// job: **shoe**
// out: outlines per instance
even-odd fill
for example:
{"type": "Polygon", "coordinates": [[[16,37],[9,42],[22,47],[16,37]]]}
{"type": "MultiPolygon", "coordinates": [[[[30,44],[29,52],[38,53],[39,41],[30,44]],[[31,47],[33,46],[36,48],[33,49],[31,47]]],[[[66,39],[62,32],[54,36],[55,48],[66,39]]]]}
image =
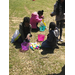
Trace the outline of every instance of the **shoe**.
{"type": "Polygon", "coordinates": [[[62,38],[61,40],[60,38],[60,42],[63,42],[62,38]]]}
{"type": "Polygon", "coordinates": [[[58,45],[57,47],[56,45],[55,48],[59,49],[58,45]]]}

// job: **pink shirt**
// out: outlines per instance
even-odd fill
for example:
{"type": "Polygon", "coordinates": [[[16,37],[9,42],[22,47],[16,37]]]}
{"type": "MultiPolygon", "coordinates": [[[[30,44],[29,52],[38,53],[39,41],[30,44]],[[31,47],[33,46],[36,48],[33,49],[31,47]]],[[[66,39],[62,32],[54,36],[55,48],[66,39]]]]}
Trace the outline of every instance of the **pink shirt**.
{"type": "Polygon", "coordinates": [[[35,13],[32,13],[30,20],[30,24],[32,25],[32,28],[36,29],[37,28],[36,24],[42,21],[42,18],[39,18],[39,14],[38,16],[37,12],[33,12],[35,13]]]}

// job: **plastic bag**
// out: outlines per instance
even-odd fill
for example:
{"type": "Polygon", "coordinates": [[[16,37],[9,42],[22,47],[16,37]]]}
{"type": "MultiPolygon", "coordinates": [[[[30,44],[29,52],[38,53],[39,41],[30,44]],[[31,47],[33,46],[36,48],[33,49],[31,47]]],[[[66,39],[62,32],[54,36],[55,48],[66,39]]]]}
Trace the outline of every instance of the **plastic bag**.
{"type": "Polygon", "coordinates": [[[25,50],[29,50],[29,42],[24,42],[22,43],[21,44],[22,50],[27,51],[25,50]]]}
{"type": "Polygon", "coordinates": [[[16,41],[21,35],[19,32],[20,31],[16,29],[16,30],[12,37],[11,42],[12,43],[16,41]]]}

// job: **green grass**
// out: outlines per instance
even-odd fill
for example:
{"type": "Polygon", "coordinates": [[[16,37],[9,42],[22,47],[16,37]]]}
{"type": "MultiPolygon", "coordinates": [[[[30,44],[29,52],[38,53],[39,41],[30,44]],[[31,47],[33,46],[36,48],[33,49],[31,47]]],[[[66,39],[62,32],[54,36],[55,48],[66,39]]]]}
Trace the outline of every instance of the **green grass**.
{"type": "MultiPolygon", "coordinates": [[[[63,44],[60,42],[59,41],[60,46],[59,44],[59,49],[55,49],[54,52],[55,53],[46,52],[48,51],[44,52],[46,54],[42,54],[43,52],[43,50],[41,49],[33,51],[30,48],[27,52],[23,53],[19,51],[21,49],[19,48],[14,48],[17,46],[13,44],[10,42],[11,41],[11,37],[12,37],[16,29],[19,29],[19,23],[22,22],[24,17],[26,16],[31,17],[31,13],[35,11],[42,10],[44,10],[44,14],[46,25],[47,23],[47,28],[49,27],[49,23],[53,21],[55,22],[55,17],[50,17],[50,13],[53,11],[53,7],[55,6],[53,6],[56,1],[57,0],[34,0],[36,1],[28,0],[9,0],[9,71],[9,75],[41,75],[52,74],[56,73],[57,74],[61,72],[62,70],[62,68],[65,64],[65,48],[64,44],[63,44]],[[44,57],[49,57],[47,58],[44,57]]],[[[32,35],[31,40],[31,42],[36,42],[38,34],[44,34],[45,36],[45,40],[48,33],[48,29],[46,30],[43,32],[36,32],[38,33],[32,32],[33,37],[32,35]]],[[[65,28],[63,28],[63,39],[65,43],[65,28]]],[[[42,43],[41,41],[40,44],[42,43]]]]}

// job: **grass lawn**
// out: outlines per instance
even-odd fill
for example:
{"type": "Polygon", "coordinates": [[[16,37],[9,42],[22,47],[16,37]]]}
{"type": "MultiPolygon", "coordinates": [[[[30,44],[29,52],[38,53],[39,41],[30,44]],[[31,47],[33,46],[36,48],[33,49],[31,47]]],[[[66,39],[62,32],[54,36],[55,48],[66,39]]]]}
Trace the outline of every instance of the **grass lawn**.
{"type": "MultiPolygon", "coordinates": [[[[13,44],[10,42],[11,41],[11,37],[12,37],[16,29],[19,29],[19,23],[22,22],[24,17],[26,16],[31,17],[31,13],[35,11],[42,10],[44,10],[44,15],[45,21],[47,25],[47,29],[43,32],[40,32],[40,31],[36,33],[34,32],[32,32],[31,42],[36,42],[38,34],[43,34],[45,35],[45,39],[44,40],[48,37],[46,37],[48,33],[48,31],[49,23],[53,21],[54,23],[55,21],[55,17],[50,17],[50,13],[53,11],[54,5],[56,1],[57,0],[34,0],[36,1],[28,0],[9,0],[9,71],[9,75],[48,75],[52,74],[51,75],[55,74],[62,73],[61,75],[63,75],[62,70],[62,68],[65,64],[65,28],[63,28],[63,40],[62,44],[60,41],[59,44],[59,49],[54,49],[54,51],[52,52],[49,50],[41,50],[43,49],[36,50],[34,51],[29,48],[29,50],[24,53],[23,53],[19,51],[20,49],[20,45],[19,43],[13,44]]],[[[41,41],[40,44],[42,43],[41,41]]]]}

